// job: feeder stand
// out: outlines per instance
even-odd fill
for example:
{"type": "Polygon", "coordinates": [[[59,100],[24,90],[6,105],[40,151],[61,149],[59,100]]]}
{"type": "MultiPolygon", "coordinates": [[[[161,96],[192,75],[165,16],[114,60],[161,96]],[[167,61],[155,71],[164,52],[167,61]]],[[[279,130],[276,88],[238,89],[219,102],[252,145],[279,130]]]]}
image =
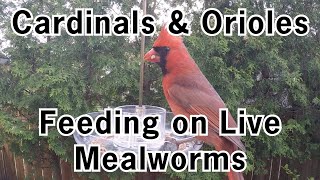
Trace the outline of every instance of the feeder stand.
{"type": "MultiPolygon", "coordinates": [[[[144,73],[144,60],[143,56],[144,58],[145,41],[145,36],[141,33],[140,32],[141,36],[141,44],[140,55],[141,59],[140,68],[140,74],[139,91],[139,107],[142,107],[143,97],[143,89],[144,73]]],[[[147,14],[146,13],[146,6],[147,0],[142,0],[143,15],[147,14]]]]}

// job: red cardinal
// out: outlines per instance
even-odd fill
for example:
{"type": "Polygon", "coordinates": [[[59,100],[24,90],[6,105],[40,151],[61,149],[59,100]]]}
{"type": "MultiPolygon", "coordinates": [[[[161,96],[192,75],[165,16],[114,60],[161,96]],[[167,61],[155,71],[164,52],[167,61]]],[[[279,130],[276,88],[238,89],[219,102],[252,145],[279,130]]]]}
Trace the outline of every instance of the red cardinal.
{"type": "MultiPolygon", "coordinates": [[[[181,37],[170,35],[166,28],[162,28],[160,33],[151,50],[145,54],[144,59],[147,61],[157,63],[161,68],[163,75],[162,86],[163,84],[163,90],[168,103],[174,115],[182,114],[186,116],[202,114],[207,116],[209,123],[209,131],[208,136],[200,136],[196,138],[214,146],[217,151],[225,150],[230,153],[230,154],[239,148],[243,150],[245,149],[239,137],[234,136],[226,137],[221,137],[218,135],[219,131],[219,108],[225,108],[225,104],[218,94],[200,70],[199,68],[188,52],[181,37]]],[[[231,171],[228,175],[229,180],[239,180],[243,179],[243,174],[231,171]]],[[[228,120],[229,121],[228,127],[236,127],[236,123],[229,112],[228,120]]]]}

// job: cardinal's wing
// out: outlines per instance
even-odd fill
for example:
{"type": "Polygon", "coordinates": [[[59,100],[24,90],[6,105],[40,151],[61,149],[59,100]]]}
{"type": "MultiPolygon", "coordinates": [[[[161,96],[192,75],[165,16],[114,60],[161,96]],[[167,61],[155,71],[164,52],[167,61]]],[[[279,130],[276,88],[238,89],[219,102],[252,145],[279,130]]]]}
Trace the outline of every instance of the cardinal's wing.
{"type": "MultiPolygon", "coordinates": [[[[194,83],[182,83],[177,82],[170,86],[167,91],[167,94],[172,101],[176,103],[177,106],[181,107],[190,115],[197,115],[201,114],[207,116],[208,120],[209,129],[211,129],[217,133],[219,133],[219,108],[225,108],[225,104],[217,93],[212,86],[208,87],[202,85],[198,82],[194,83]]],[[[245,148],[241,141],[239,136],[223,136],[227,139],[237,145],[240,149],[244,150],[245,148]]],[[[228,119],[228,127],[236,127],[236,124],[230,113],[228,119]]]]}

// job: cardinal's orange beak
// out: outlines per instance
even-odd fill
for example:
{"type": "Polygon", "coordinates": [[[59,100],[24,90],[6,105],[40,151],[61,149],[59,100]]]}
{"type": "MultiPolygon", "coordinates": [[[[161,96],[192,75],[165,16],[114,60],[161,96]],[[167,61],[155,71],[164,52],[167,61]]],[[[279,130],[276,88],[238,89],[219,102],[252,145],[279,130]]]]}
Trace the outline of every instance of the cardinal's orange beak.
{"type": "Polygon", "coordinates": [[[150,51],[145,54],[144,59],[145,60],[151,62],[160,62],[160,57],[158,53],[152,48],[150,51]]]}

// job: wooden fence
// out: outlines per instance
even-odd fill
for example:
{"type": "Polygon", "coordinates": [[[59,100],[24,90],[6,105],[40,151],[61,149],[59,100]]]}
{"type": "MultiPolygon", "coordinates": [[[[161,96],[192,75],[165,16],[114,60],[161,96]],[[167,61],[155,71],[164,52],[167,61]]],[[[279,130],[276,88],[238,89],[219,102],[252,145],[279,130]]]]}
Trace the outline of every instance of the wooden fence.
{"type": "MultiPolygon", "coordinates": [[[[10,152],[8,146],[3,146],[5,147],[0,148],[0,180],[49,180],[53,179],[53,173],[50,166],[42,166],[34,167],[30,165],[20,157],[17,156],[10,152]]],[[[274,160],[267,161],[268,165],[267,170],[268,168],[269,173],[265,175],[254,175],[253,173],[249,173],[245,175],[245,180],[291,180],[292,178],[285,173],[281,166],[285,165],[288,162],[284,159],[276,159],[274,160]]],[[[300,175],[299,179],[306,180],[310,177],[314,177],[314,180],[320,180],[320,159],[312,159],[314,160],[309,160],[303,163],[296,162],[293,166],[298,171],[300,175]]],[[[60,161],[61,176],[62,180],[84,180],[88,178],[79,176],[78,174],[73,172],[71,165],[61,160],[60,161]]],[[[159,179],[160,173],[137,173],[135,180],[148,180],[159,179]]],[[[109,179],[106,177],[101,177],[101,179],[109,179]]],[[[289,168],[292,169],[292,166],[289,168]]]]}
{"type": "MultiPolygon", "coordinates": [[[[25,161],[21,157],[17,156],[10,152],[8,146],[5,146],[0,149],[0,180],[23,180],[27,179],[32,180],[47,180],[53,179],[53,173],[50,166],[46,167],[40,167],[42,166],[36,167],[32,166],[25,161]]],[[[74,179],[79,180],[86,179],[82,177],[81,177],[75,173],[74,174],[71,168],[70,164],[67,163],[61,160],[60,162],[61,172],[61,176],[63,180],[70,180],[74,179]]]]}

